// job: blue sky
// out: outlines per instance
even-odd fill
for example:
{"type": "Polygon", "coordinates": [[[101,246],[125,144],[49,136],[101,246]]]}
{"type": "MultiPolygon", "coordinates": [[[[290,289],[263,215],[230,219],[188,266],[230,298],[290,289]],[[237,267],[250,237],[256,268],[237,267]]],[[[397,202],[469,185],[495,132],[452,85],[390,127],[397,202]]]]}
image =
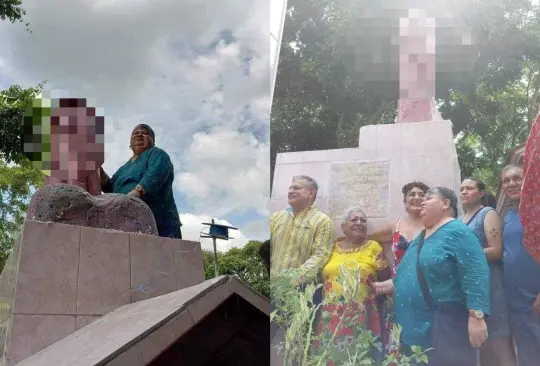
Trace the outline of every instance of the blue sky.
{"type": "Polygon", "coordinates": [[[25,0],[27,18],[34,33],[33,39],[19,24],[0,22],[0,87],[4,88],[12,83],[30,86],[46,80],[46,87],[62,95],[93,98],[106,116],[106,152],[104,168],[110,175],[130,157],[128,146],[131,129],[138,123],[148,123],[155,131],[157,145],[169,153],[175,166],[175,197],[184,225],[184,236],[197,241],[202,223],[213,216],[240,228],[236,241],[221,243],[220,250],[244,244],[249,238],[264,240],[268,235],[267,208],[269,185],[270,44],[267,0],[161,0],[157,1],[93,0],[25,0]]]}

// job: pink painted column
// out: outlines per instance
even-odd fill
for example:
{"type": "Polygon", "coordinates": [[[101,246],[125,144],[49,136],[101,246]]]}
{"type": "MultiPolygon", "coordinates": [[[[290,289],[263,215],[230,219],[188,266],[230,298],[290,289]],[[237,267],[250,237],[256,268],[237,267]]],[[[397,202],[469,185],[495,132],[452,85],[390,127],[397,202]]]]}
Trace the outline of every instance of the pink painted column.
{"type": "Polygon", "coordinates": [[[426,11],[422,9],[410,9],[407,18],[400,18],[399,57],[399,88],[398,117],[397,122],[418,122],[438,120],[442,120],[434,101],[435,93],[435,19],[427,17],[426,11]]]}

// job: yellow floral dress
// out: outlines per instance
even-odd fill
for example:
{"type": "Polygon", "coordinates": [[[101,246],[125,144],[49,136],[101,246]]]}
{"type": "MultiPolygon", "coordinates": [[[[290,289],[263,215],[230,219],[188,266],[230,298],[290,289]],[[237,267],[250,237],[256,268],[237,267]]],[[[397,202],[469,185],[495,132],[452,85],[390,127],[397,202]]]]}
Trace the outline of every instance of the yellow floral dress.
{"type": "MultiPolygon", "coordinates": [[[[316,326],[316,334],[318,338],[322,336],[328,341],[337,329],[336,337],[327,361],[327,366],[339,365],[348,360],[350,351],[356,347],[354,343],[358,332],[362,329],[369,329],[374,336],[382,336],[381,319],[375,296],[372,292],[369,283],[377,280],[377,272],[389,268],[389,264],[385,259],[382,247],[378,242],[369,241],[358,248],[343,251],[339,246],[340,242],[336,243],[329,260],[322,270],[321,274],[324,285],[324,296],[332,296],[335,300],[322,306],[320,320],[316,326]],[[360,278],[357,282],[357,289],[347,289],[345,294],[337,280],[344,269],[350,274],[360,278]]],[[[319,347],[319,338],[314,345],[315,350],[319,347]]]]}

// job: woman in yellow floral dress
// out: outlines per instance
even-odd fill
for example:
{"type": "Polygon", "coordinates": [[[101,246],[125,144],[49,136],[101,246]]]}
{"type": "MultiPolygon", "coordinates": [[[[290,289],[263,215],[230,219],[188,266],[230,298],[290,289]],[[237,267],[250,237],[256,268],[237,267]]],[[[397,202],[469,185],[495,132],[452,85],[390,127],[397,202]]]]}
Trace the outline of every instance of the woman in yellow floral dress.
{"type": "Polygon", "coordinates": [[[362,329],[366,329],[371,331],[374,336],[382,337],[382,322],[375,295],[371,290],[370,282],[380,281],[384,279],[389,279],[391,275],[391,268],[385,259],[381,245],[367,238],[367,217],[360,207],[354,207],[346,211],[341,227],[345,238],[336,242],[329,261],[322,270],[321,275],[324,285],[324,296],[334,299],[322,307],[316,329],[317,339],[313,347],[318,350],[319,345],[326,345],[335,333],[335,337],[326,358],[326,366],[338,366],[349,360],[351,354],[356,353],[357,337],[362,329]],[[337,281],[339,277],[346,278],[347,288],[343,289],[337,281]]]}

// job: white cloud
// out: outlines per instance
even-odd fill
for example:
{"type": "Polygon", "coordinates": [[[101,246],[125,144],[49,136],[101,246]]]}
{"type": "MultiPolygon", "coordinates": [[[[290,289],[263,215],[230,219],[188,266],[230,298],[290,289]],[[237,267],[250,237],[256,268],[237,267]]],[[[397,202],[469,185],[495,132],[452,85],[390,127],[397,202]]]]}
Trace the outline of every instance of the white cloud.
{"type": "MultiPolygon", "coordinates": [[[[186,203],[180,198],[178,204],[184,220],[184,233],[200,231],[195,215],[227,218],[241,212],[256,212],[266,216],[269,185],[269,153],[270,71],[268,2],[264,0],[157,0],[153,1],[101,0],[25,0],[24,5],[33,35],[33,39],[22,25],[0,22],[0,80],[7,79],[28,87],[46,79],[48,88],[69,90],[72,96],[94,98],[107,115],[105,169],[111,174],[130,157],[128,142],[131,130],[137,123],[146,122],[155,130],[157,145],[167,151],[175,164],[177,197],[186,197],[186,203]]],[[[252,237],[263,238],[267,236],[268,228],[264,217],[254,216],[252,220],[246,219],[233,223],[252,237]]]]}

